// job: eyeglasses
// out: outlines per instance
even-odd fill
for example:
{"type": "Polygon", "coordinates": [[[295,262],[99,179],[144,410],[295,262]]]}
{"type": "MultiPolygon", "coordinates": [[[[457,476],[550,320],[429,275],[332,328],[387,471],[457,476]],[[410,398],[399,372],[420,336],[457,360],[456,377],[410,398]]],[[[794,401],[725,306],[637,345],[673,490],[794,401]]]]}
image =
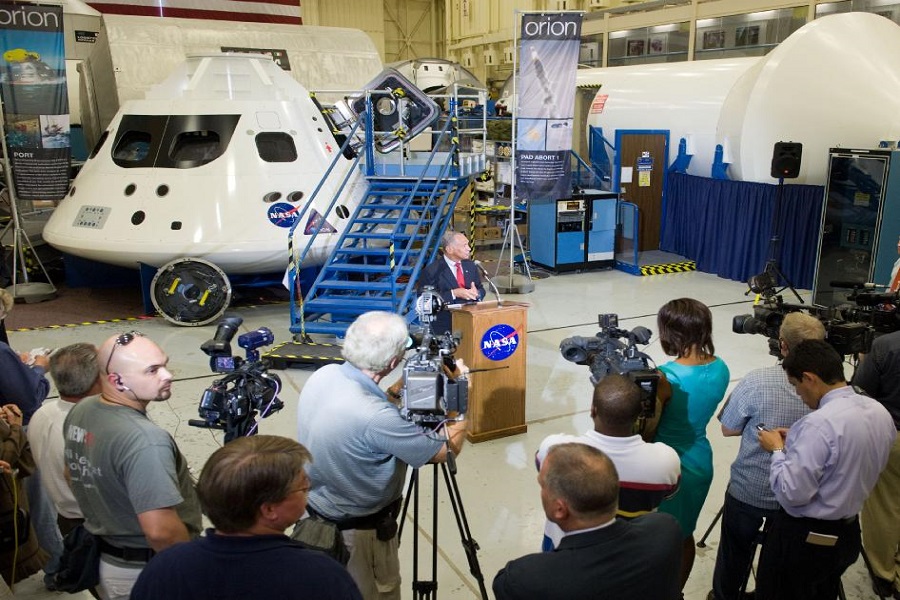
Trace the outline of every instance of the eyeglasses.
{"type": "Polygon", "coordinates": [[[126,346],[132,342],[137,337],[142,337],[145,335],[137,331],[131,331],[122,334],[117,337],[104,369],[107,374],[110,374],[109,366],[117,348],[121,346],[126,346]]]}

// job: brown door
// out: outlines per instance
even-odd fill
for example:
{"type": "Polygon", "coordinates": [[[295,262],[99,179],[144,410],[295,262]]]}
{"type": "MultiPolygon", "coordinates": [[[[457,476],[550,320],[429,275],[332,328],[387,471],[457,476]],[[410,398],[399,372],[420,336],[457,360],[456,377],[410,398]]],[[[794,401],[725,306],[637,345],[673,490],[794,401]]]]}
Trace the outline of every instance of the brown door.
{"type": "Polygon", "coordinates": [[[630,183],[625,175],[620,179],[621,199],[637,205],[639,214],[639,251],[659,249],[662,206],[663,180],[667,167],[666,144],[666,135],[661,133],[628,133],[621,135],[619,146],[620,175],[631,169],[630,183]]]}

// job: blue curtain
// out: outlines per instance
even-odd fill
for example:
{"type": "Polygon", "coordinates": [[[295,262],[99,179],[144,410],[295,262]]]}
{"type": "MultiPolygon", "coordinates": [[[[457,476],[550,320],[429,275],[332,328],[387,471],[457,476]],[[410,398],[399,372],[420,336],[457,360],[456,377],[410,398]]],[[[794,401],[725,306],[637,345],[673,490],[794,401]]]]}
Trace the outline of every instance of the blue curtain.
{"type": "Polygon", "coordinates": [[[660,249],[678,254],[695,261],[699,270],[734,280],[744,281],[763,270],[769,257],[770,241],[774,234],[779,237],[777,257],[779,266],[796,288],[808,289],[812,288],[819,235],[824,187],[807,185],[784,185],[774,232],[772,216],[779,186],[759,183],[718,180],[671,172],[668,176],[667,199],[664,214],[660,249]]]}

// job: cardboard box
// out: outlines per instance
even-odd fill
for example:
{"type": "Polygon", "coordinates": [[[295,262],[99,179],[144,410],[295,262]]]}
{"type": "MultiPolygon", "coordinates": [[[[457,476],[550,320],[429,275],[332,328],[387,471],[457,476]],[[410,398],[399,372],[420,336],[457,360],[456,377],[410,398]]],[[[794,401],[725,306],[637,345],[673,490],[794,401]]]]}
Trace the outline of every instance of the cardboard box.
{"type": "Polygon", "coordinates": [[[479,227],[475,229],[475,240],[494,240],[502,238],[502,230],[498,227],[479,227]]]}

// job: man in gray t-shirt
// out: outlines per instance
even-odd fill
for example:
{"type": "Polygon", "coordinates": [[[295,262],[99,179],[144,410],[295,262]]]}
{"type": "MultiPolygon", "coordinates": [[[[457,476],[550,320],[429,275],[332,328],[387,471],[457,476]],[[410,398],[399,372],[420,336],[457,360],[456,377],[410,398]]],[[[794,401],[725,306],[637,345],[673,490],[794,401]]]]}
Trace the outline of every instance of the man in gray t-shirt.
{"type": "Polygon", "coordinates": [[[100,590],[102,596],[111,600],[127,599],[138,575],[153,553],[198,535],[201,529],[200,509],[185,460],[171,436],[147,418],[146,409],[151,402],[170,398],[172,375],[167,369],[168,357],[155,343],[135,332],[109,338],[98,350],[99,364],[104,366],[101,372],[102,394],[84,400],[72,408],[64,424],[66,459],[73,492],[84,514],[86,528],[101,539],[100,590]]]}

